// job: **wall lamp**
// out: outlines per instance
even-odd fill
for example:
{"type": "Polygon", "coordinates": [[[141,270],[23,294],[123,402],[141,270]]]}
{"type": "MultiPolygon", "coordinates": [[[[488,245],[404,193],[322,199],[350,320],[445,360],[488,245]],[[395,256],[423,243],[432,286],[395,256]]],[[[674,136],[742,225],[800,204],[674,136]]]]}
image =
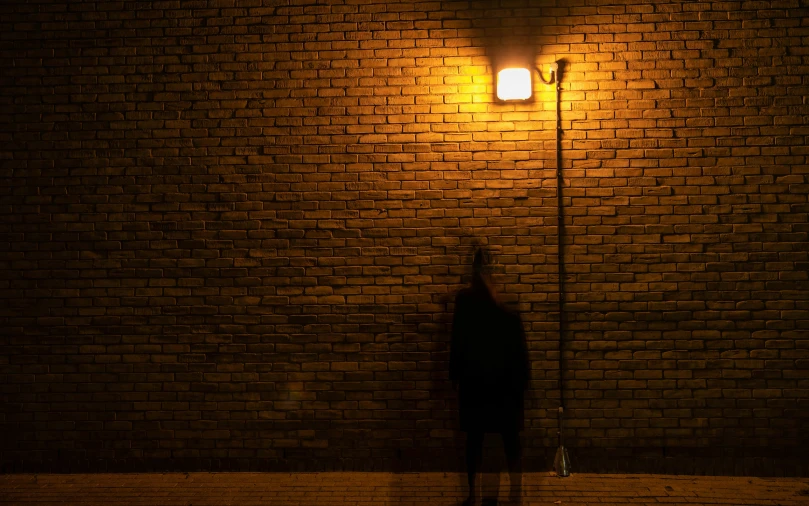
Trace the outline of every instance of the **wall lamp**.
{"type": "MultiPolygon", "coordinates": [[[[563,443],[564,393],[564,385],[563,381],[566,368],[563,345],[565,328],[564,307],[564,279],[565,275],[564,256],[564,240],[565,234],[562,193],[563,183],[561,163],[560,93],[559,62],[554,62],[549,67],[549,77],[545,80],[539,67],[535,68],[539,79],[546,85],[555,85],[555,145],[556,157],[558,232],[558,300],[559,324],[559,358],[560,362],[559,383],[560,405],[558,409],[559,445],[554,460],[554,468],[558,476],[567,477],[570,473],[570,462],[568,452],[563,443]]],[[[508,61],[500,66],[496,74],[496,98],[502,102],[525,102],[531,100],[533,95],[533,85],[531,67],[524,58],[522,61],[508,61]]]]}
{"type": "MultiPolygon", "coordinates": [[[[499,101],[526,101],[531,99],[533,94],[532,72],[529,66],[509,66],[498,70],[496,78],[496,95],[499,101]]],[[[547,80],[543,77],[540,68],[536,68],[537,74],[542,82],[548,85],[556,83],[556,88],[558,92],[558,63],[554,62],[549,67],[550,75],[547,80]]]]}

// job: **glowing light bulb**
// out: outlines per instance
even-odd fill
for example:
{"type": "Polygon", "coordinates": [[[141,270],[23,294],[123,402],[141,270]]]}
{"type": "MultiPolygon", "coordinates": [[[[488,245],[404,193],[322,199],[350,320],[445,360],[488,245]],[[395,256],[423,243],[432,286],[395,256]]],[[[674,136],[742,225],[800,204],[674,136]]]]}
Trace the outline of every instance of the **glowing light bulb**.
{"type": "Polygon", "coordinates": [[[504,68],[498,72],[497,77],[496,92],[498,99],[505,101],[516,100],[525,100],[530,98],[532,94],[531,77],[530,70],[525,68],[504,68]]]}

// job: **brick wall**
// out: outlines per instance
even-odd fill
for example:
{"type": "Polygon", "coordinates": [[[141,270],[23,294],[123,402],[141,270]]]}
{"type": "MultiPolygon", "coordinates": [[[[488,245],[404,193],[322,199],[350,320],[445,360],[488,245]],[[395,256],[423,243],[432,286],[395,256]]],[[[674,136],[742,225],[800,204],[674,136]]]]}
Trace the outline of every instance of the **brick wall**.
{"type": "Polygon", "coordinates": [[[809,404],[809,147],[809,11],[801,0],[702,2],[623,0],[380,1],[217,0],[140,2],[4,1],[0,7],[0,322],[2,470],[293,469],[455,469],[460,465],[455,396],[447,380],[448,334],[454,294],[468,280],[470,255],[477,245],[495,252],[501,296],[523,314],[533,368],[523,441],[529,468],[548,470],[555,445],[559,401],[557,200],[553,89],[537,82],[532,104],[504,104],[493,101],[492,56],[499,47],[534,47],[538,64],[562,61],[561,112],[565,229],[564,383],[573,470],[807,475],[809,404]]]}

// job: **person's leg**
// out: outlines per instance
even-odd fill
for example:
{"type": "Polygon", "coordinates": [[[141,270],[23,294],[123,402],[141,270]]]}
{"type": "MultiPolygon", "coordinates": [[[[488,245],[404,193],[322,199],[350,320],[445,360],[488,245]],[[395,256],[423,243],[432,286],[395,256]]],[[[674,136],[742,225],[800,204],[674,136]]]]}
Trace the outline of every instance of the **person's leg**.
{"type": "Polygon", "coordinates": [[[508,465],[510,472],[519,470],[521,457],[521,448],[518,431],[510,430],[501,433],[508,465]]]}
{"type": "Polygon", "coordinates": [[[464,504],[470,506],[474,503],[475,493],[475,476],[481,458],[484,436],[483,432],[471,431],[467,433],[466,448],[466,461],[468,481],[469,491],[469,495],[464,504]]]}
{"type": "Polygon", "coordinates": [[[522,469],[521,464],[521,446],[518,432],[515,430],[501,432],[508,466],[510,481],[510,499],[513,504],[519,504],[521,499],[521,473],[522,469]]]}

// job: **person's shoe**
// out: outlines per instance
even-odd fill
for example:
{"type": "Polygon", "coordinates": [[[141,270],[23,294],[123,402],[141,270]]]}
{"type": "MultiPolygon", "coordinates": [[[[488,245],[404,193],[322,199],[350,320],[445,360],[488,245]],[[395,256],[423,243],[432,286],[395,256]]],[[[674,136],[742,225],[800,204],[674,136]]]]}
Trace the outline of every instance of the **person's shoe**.
{"type": "Polygon", "coordinates": [[[475,498],[473,497],[468,497],[468,498],[464,500],[461,504],[461,506],[474,506],[475,504],[475,498]]]}
{"type": "Polygon", "coordinates": [[[487,497],[489,498],[484,498],[481,503],[481,506],[497,506],[498,502],[497,498],[487,497]]]}

